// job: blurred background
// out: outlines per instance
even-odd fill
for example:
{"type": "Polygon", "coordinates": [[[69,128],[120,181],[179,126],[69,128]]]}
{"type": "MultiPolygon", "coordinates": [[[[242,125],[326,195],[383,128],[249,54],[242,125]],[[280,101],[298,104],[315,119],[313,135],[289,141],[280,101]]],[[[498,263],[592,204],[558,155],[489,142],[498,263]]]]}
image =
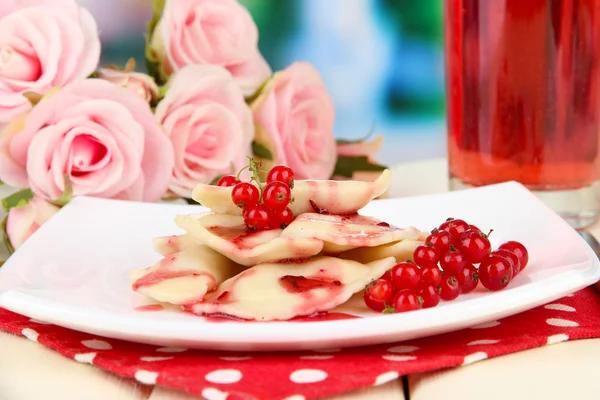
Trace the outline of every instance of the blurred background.
{"type": "MultiPolygon", "coordinates": [[[[383,162],[390,164],[425,158],[444,156],[446,151],[444,101],[442,0],[240,0],[251,12],[260,30],[260,49],[274,70],[282,69],[295,60],[309,61],[318,68],[335,102],[337,115],[336,136],[350,139],[363,137],[372,130],[385,136],[386,144],[378,157],[383,162]]],[[[143,52],[145,25],[150,17],[152,0],[77,0],[92,12],[98,22],[103,43],[103,63],[123,64],[131,56],[137,58],[139,68],[143,69],[143,52]]]]}

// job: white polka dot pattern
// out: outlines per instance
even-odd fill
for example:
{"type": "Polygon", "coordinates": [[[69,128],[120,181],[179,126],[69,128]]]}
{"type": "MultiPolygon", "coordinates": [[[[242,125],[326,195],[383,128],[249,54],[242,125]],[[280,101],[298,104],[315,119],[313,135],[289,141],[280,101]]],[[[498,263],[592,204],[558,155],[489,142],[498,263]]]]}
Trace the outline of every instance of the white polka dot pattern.
{"type": "Polygon", "coordinates": [[[335,358],[334,357],[333,355],[327,355],[323,354],[325,355],[312,355],[300,356],[300,359],[309,360],[323,360],[335,358]]]}
{"type": "Polygon", "coordinates": [[[483,329],[495,327],[501,324],[500,323],[499,321],[491,321],[475,326],[471,327],[471,329],[483,329]]]}
{"type": "Polygon", "coordinates": [[[561,304],[549,304],[544,306],[544,308],[551,310],[554,310],[568,312],[576,312],[576,309],[573,307],[567,305],[561,304]]]}
{"type": "Polygon", "coordinates": [[[466,365],[474,363],[485,359],[488,357],[487,353],[483,352],[478,352],[471,354],[464,357],[463,365],[466,365]]]}
{"type": "Polygon", "coordinates": [[[295,383],[300,383],[298,384],[307,383],[313,383],[322,381],[326,379],[328,375],[325,371],[320,370],[316,369],[302,369],[293,372],[290,376],[290,380],[295,383]]]}
{"type": "Polygon", "coordinates": [[[144,356],[140,358],[140,360],[146,362],[151,362],[164,361],[174,359],[174,357],[170,357],[152,356],[144,356]]]}
{"type": "Polygon", "coordinates": [[[570,320],[559,318],[551,318],[546,320],[546,322],[548,325],[560,327],[576,327],[580,325],[577,322],[570,320]]]}
{"type": "Polygon", "coordinates": [[[400,345],[399,346],[395,346],[387,349],[388,352],[397,353],[406,353],[413,352],[419,349],[420,348],[416,346],[412,346],[400,345]]]}
{"type": "Polygon", "coordinates": [[[399,378],[400,377],[399,373],[394,371],[390,371],[382,374],[378,376],[377,377],[374,384],[375,386],[382,385],[395,380],[399,378]]]}
{"type": "Polygon", "coordinates": [[[113,349],[111,344],[107,342],[102,340],[93,339],[91,340],[85,340],[81,342],[84,346],[90,348],[90,349],[101,350],[109,350],[113,349]]]}
{"type": "Polygon", "coordinates": [[[497,340],[487,339],[480,339],[482,340],[477,340],[467,343],[468,346],[481,345],[488,345],[495,344],[501,341],[497,340]]]}
{"type": "Polygon", "coordinates": [[[156,384],[157,376],[158,378],[158,374],[159,373],[145,370],[140,370],[135,373],[135,379],[141,383],[144,384],[148,385],[152,385],[156,384]]]}
{"type": "Polygon", "coordinates": [[[228,396],[228,394],[219,390],[215,388],[206,388],[202,390],[202,397],[207,400],[226,400],[228,396]]]}
{"type": "Polygon", "coordinates": [[[93,364],[94,358],[95,358],[97,353],[95,352],[90,352],[88,353],[81,353],[75,354],[74,359],[78,362],[82,363],[93,364]]]}
{"type": "Polygon", "coordinates": [[[39,333],[33,329],[29,328],[26,328],[21,331],[22,335],[26,337],[28,339],[35,342],[38,342],[39,333]]]}
{"type": "Polygon", "coordinates": [[[218,370],[208,373],[205,378],[208,382],[220,384],[229,384],[239,382],[242,378],[242,374],[239,370],[231,369],[224,369],[218,370]]]}
{"type": "Polygon", "coordinates": [[[383,355],[382,358],[389,361],[399,361],[397,362],[404,361],[409,361],[414,360],[418,357],[406,355],[397,355],[393,354],[391,355],[383,355]]]}
{"type": "Polygon", "coordinates": [[[569,340],[569,336],[565,334],[557,334],[555,335],[549,336],[547,340],[547,344],[549,344],[549,345],[558,343],[563,342],[569,340]]]}

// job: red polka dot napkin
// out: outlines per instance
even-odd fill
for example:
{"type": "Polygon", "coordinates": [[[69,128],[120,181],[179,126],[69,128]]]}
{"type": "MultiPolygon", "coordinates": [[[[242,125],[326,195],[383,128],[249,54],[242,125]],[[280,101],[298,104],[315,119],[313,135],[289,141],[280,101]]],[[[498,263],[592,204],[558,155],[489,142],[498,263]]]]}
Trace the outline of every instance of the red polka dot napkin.
{"type": "Polygon", "coordinates": [[[600,296],[598,291],[591,287],[552,303],[499,321],[495,321],[453,333],[399,343],[358,348],[285,353],[231,353],[191,350],[180,348],[151,346],[98,337],[46,324],[0,309],[0,329],[22,335],[79,362],[92,364],[122,376],[133,378],[145,384],[155,384],[177,389],[212,400],[235,399],[283,399],[292,400],[315,399],[369,386],[382,384],[406,374],[469,364],[488,358],[572,339],[600,337],[600,296]]]}

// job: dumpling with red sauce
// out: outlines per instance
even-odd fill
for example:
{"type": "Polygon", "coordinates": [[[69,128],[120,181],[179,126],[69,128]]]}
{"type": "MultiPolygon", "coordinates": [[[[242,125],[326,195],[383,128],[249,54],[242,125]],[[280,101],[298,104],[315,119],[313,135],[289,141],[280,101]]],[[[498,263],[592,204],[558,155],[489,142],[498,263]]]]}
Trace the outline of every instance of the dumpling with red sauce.
{"type": "Polygon", "coordinates": [[[189,311],[202,315],[223,315],[246,320],[266,321],[277,320],[288,320],[298,316],[306,316],[321,312],[328,311],[345,302],[354,294],[364,289],[367,284],[381,276],[395,264],[395,259],[391,257],[365,264],[333,257],[324,256],[310,259],[303,262],[277,263],[266,263],[255,266],[244,271],[221,284],[216,291],[210,293],[200,302],[184,307],[189,311]]]}

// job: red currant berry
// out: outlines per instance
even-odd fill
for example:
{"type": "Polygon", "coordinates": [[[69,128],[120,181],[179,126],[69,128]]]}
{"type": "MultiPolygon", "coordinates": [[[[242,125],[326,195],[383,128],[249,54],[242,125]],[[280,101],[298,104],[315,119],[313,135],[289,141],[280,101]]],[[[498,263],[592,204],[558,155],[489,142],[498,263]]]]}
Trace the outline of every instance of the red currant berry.
{"type": "Polygon", "coordinates": [[[263,194],[263,203],[269,208],[273,210],[278,210],[285,209],[289,205],[291,198],[291,191],[289,187],[284,183],[279,181],[275,181],[267,184],[264,189],[263,194]]]}
{"type": "Polygon", "coordinates": [[[519,271],[522,271],[527,266],[529,259],[528,252],[525,246],[519,242],[515,241],[509,241],[499,246],[499,249],[505,249],[512,252],[518,257],[520,265],[519,271]]]}
{"type": "Polygon", "coordinates": [[[469,230],[461,234],[458,244],[457,242],[457,248],[461,251],[468,263],[478,264],[483,261],[491,252],[491,245],[489,240],[485,234],[478,230],[469,230]]]}
{"type": "Polygon", "coordinates": [[[474,290],[477,286],[479,282],[479,274],[477,269],[471,264],[467,264],[462,270],[456,277],[459,283],[461,290],[461,294],[466,294],[474,290]]]}
{"type": "Polygon", "coordinates": [[[393,301],[393,305],[395,312],[405,312],[417,310],[423,308],[423,299],[419,296],[417,292],[413,290],[400,290],[395,296],[393,301]]]}
{"type": "Polygon", "coordinates": [[[278,181],[282,182],[288,186],[292,189],[294,184],[294,174],[291,168],[284,165],[279,165],[272,168],[268,174],[266,182],[268,183],[278,181]]]}
{"type": "Polygon", "coordinates": [[[258,204],[251,207],[248,207],[244,217],[246,225],[251,229],[262,230],[270,228],[272,220],[271,214],[269,209],[265,205],[261,204],[258,204]]]}
{"type": "Polygon", "coordinates": [[[450,221],[450,222],[445,230],[449,232],[455,240],[459,240],[458,239],[462,233],[466,232],[469,228],[469,224],[464,221],[459,219],[457,219],[450,221]]]}
{"type": "Polygon", "coordinates": [[[421,286],[431,285],[435,286],[439,285],[442,279],[442,273],[438,267],[434,266],[435,267],[425,267],[420,270],[420,276],[421,286]]]}
{"type": "Polygon", "coordinates": [[[233,201],[238,207],[243,208],[247,206],[251,207],[258,204],[260,197],[260,193],[257,187],[249,183],[245,182],[241,182],[234,186],[231,196],[233,201]]]}
{"type": "Polygon", "coordinates": [[[369,285],[364,291],[364,296],[363,294],[364,301],[368,308],[377,312],[381,312],[385,309],[386,305],[391,305],[393,298],[394,291],[390,281],[383,279],[378,279],[378,280],[369,285]]]}
{"type": "Polygon", "coordinates": [[[434,307],[439,304],[440,298],[436,286],[432,285],[426,285],[419,291],[419,295],[423,300],[422,308],[429,308],[434,307]]]}
{"type": "Polygon", "coordinates": [[[504,258],[508,260],[511,265],[513,279],[520,271],[520,262],[518,257],[512,252],[506,249],[500,248],[490,253],[492,255],[496,255],[504,258]]]}
{"type": "Polygon", "coordinates": [[[479,279],[484,287],[492,291],[497,291],[506,287],[512,278],[512,268],[508,260],[500,256],[491,255],[482,261],[479,267],[479,279]]]}
{"type": "Polygon", "coordinates": [[[481,233],[481,228],[480,230],[477,226],[470,224],[467,230],[471,230],[480,231],[481,233]]]}
{"type": "Polygon", "coordinates": [[[456,277],[450,276],[442,281],[440,286],[439,295],[442,300],[446,301],[450,301],[456,299],[461,294],[461,290],[460,286],[456,277]]]}
{"type": "Polygon", "coordinates": [[[385,279],[391,282],[392,282],[392,277],[391,272],[392,270],[390,269],[384,273],[380,279],[385,279]]]}
{"type": "Polygon", "coordinates": [[[446,253],[452,241],[453,237],[449,232],[445,231],[441,231],[434,229],[430,235],[426,238],[425,243],[431,243],[433,246],[437,254],[440,259],[446,253]]]}
{"type": "Polygon", "coordinates": [[[286,207],[285,209],[272,211],[272,215],[274,222],[274,226],[284,229],[291,224],[294,219],[294,215],[290,208],[286,207]]]}
{"type": "Polygon", "coordinates": [[[221,177],[217,183],[217,186],[225,187],[229,187],[234,186],[240,182],[235,176],[231,175],[228,175],[221,177]]]}
{"type": "Polygon", "coordinates": [[[391,281],[393,285],[396,290],[410,289],[412,290],[417,288],[420,282],[420,271],[417,265],[412,262],[406,261],[408,262],[402,262],[394,266],[391,270],[391,281]]]}
{"type": "Polygon", "coordinates": [[[467,262],[463,254],[459,251],[453,246],[450,246],[449,250],[446,253],[440,260],[440,266],[442,267],[443,271],[452,275],[458,275],[467,264],[467,262]]]}
{"type": "Polygon", "coordinates": [[[419,245],[415,250],[413,256],[414,262],[418,265],[422,267],[432,267],[437,266],[438,262],[438,256],[432,244],[428,244],[424,245],[419,245]]]}
{"type": "Polygon", "coordinates": [[[447,231],[450,225],[455,219],[453,218],[447,218],[446,221],[441,224],[437,229],[441,231],[447,231]]]}

